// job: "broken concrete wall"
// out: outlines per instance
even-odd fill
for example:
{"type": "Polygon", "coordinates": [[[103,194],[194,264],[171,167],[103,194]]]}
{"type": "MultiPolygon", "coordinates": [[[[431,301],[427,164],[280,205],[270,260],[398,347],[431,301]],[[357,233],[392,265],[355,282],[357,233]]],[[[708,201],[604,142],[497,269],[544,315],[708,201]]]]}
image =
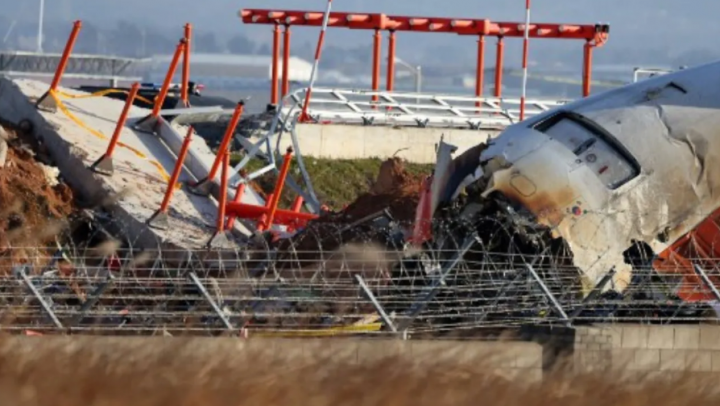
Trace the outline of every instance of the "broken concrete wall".
{"type": "MultiPolygon", "coordinates": [[[[67,182],[86,203],[97,204],[109,196],[119,194],[128,189],[134,192],[106,208],[136,248],[152,248],[156,247],[193,249],[202,247],[212,234],[214,221],[217,211],[215,203],[210,199],[192,196],[183,189],[176,191],[172,202],[171,228],[166,231],[152,230],[145,225],[145,221],[158,209],[167,185],[151,160],[156,160],[166,173],[172,172],[176,157],[154,135],[137,133],[127,128],[122,130],[121,141],[130,145],[150,158],[141,158],[122,147],[116,150],[114,160],[116,174],[112,176],[101,176],[90,170],[89,166],[103,154],[107,148],[109,136],[113,131],[124,102],[101,97],[65,100],[70,112],[106,136],[106,140],[96,137],[60,111],[54,113],[38,111],[31,100],[40,97],[47,89],[47,85],[40,82],[25,80],[14,81],[0,77],[0,116],[7,122],[18,125],[25,119],[32,124],[34,134],[48,150],[51,157],[67,182]]],[[[130,114],[130,122],[146,115],[148,110],[132,107],[130,114]]],[[[189,175],[185,172],[181,180],[189,175]]]]}

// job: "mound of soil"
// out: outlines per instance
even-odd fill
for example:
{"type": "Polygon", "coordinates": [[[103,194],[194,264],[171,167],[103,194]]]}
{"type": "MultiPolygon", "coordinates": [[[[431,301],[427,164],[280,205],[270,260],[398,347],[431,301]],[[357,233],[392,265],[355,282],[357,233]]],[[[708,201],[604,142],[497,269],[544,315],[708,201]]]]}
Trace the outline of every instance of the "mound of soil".
{"type": "MultiPolygon", "coordinates": [[[[5,165],[0,168],[0,253],[11,247],[41,247],[51,245],[57,232],[58,221],[63,220],[75,210],[73,191],[67,185],[57,182],[55,169],[36,161],[34,153],[28,145],[8,130],[10,137],[5,165]]],[[[21,255],[17,249],[12,249],[12,256],[21,255]]]]}
{"type": "Polygon", "coordinates": [[[361,195],[341,211],[322,219],[326,221],[334,221],[343,223],[352,222],[380,211],[386,208],[395,219],[405,223],[413,221],[418,203],[424,177],[420,175],[412,175],[405,170],[403,160],[397,157],[393,157],[383,162],[376,180],[367,193],[361,195]]]}

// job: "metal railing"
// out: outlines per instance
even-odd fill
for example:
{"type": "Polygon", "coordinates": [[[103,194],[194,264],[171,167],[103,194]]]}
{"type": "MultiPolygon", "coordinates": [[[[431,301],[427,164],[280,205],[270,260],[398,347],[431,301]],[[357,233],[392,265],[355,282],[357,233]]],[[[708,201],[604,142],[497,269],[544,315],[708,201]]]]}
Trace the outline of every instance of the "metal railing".
{"type": "MultiPolygon", "coordinates": [[[[503,98],[481,98],[445,95],[341,89],[313,88],[313,94],[309,106],[309,115],[317,121],[325,122],[372,125],[370,124],[430,127],[461,127],[474,129],[485,128],[502,128],[519,121],[521,99],[503,98]]],[[[568,103],[568,101],[537,100],[526,100],[526,118],[568,103]]],[[[293,105],[301,106],[304,100],[306,89],[300,89],[290,94],[290,100],[293,105]]]]}
{"type": "MultiPolygon", "coordinates": [[[[120,81],[140,81],[142,74],[138,71],[139,65],[148,59],[123,58],[113,56],[74,54],[68,60],[66,71],[64,77],[68,79],[109,81],[112,85],[120,81]]],[[[0,53],[0,74],[13,77],[30,78],[52,78],[61,60],[62,54],[16,51],[5,51],[0,53]]]]}

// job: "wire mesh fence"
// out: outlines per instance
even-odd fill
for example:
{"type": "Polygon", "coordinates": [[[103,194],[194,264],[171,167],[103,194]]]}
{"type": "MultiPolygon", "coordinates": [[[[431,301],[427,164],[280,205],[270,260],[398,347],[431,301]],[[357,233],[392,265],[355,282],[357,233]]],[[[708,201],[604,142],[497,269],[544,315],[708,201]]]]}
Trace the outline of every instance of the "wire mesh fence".
{"type": "Polygon", "coordinates": [[[402,334],[408,336],[482,336],[486,331],[530,325],[576,325],[590,323],[694,323],[718,320],[713,301],[682,301],[676,291],[689,280],[696,281],[695,289],[717,294],[713,281],[720,280],[720,269],[703,257],[702,266],[678,267],[672,272],[658,273],[653,266],[654,256],[639,252],[627,260],[634,266],[630,280],[619,286],[612,268],[598,280],[589,280],[573,263],[572,253],[559,241],[538,239],[534,245],[490,218],[486,227],[461,234],[455,225],[436,225],[434,239],[417,247],[407,244],[400,228],[376,219],[357,223],[317,223],[291,238],[278,239],[271,235],[247,241],[236,249],[180,249],[159,244],[151,248],[112,238],[111,227],[86,227],[73,231],[83,238],[66,238],[53,247],[13,247],[0,252],[0,322],[2,329],[17,332],[114,334],[119,335],[274,335],[301,336],[402,334]]]}

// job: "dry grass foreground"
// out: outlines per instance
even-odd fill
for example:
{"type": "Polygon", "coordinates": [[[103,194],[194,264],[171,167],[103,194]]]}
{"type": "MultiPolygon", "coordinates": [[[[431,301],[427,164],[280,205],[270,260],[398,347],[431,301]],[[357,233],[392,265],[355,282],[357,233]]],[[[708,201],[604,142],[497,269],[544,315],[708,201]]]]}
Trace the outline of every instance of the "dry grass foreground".
{"type": "MultiPolygon", "coordinates": [[[[252,351],[242,351],[243,342],[235,339],[136,338],[109,338],[65,337],[9,338],[0,338],[0,405],[26,406],[35,405],[132,405],[136,406],[151,405],[252,405],[256,406],[289,405],[319,406],[388,405],[396,406],[479,405],[527,406],[542,405],[625,406],[718,405],[719,398],[709,394],[717,385],[702,386],[701,378],[682,378],[672,381],[644,381],[620,382],[614,374],[578,376],[557,373],[541,382],[525,384],[521,378],[511,382],[488,373],[473,371],[427,358],[438,354],[428,354],[422,363],[405,358],[379,358],[360,363],[351,355],[335,354],[331,359],[303,356],[294,358],[283,355],[270,342],[256,341],[252,351]]],[[[483,363],[479,359],[472,370],[481,372],[483,363]]]]}

